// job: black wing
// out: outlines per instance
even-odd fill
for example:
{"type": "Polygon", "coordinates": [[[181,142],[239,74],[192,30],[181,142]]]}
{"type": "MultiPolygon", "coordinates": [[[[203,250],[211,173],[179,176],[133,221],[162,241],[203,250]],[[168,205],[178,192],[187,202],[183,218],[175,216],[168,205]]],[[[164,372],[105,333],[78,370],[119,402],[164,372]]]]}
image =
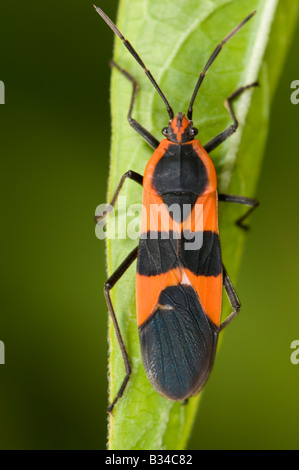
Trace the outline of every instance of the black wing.
{"type": "Polygon", "coordinates": [[[195,290],[189,285],[170,286],[161,292],[156,310],[150,318],[139,328],[141,347],[144,364],[149,380],[157,391],[170,399],[177,401],[183,400],[197,393],[203,386],[209,374],[214,361],[218,335],[218,330],[209,320],[202,308],[195,290]]]}

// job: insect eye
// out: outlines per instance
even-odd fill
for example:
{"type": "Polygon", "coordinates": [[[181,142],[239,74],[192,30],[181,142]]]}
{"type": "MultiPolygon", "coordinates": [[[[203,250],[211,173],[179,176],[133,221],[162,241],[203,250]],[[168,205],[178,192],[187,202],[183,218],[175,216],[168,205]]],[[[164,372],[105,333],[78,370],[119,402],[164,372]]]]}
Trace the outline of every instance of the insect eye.
{"type": "Polygon", "coordinates": [[[196,128],[192,128],[191,132],[192,136],[194,136],[198,134],[198,129],[196,128]]]}
{"type": "Polygon", "coordinates": [[[166,127],[165,126],[162,130],[162,134],[166,136],[168,135],[168,128],[166,127]]]}

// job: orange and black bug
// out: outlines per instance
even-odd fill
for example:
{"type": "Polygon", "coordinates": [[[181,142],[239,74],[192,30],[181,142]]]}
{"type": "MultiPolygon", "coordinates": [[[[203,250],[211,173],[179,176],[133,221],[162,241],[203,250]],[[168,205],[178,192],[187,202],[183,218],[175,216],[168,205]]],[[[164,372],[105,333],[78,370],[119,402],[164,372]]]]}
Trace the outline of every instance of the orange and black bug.
{"type": "MultiPolygon", "coordinates": [[[[172,400],[183,401],[197,394],[203,387],[210,373],[214,360],[219,332],[238,314],[240,306],[239,299],[222,262],[219,237],[217,207],[219,201],[232,202],[250,206],[249,210],[237,221],[238,226],[246,228],[242,223],[258,205],[257,199],[217,193],[217,178],[215,168],[209,154],[236,131],[238,124],[232,104],[234,99],[249,88],[257,86],[257,82],[239,88],[225,100],[234,123],[203,146],[195,137],[199,131],[193,126],[192,118],[194,101],[207,71],[227,41],[242,28],[255,13],[251,14],[235,27],[215,49],[198,78],[186,116],[181,111],[175,116],[167,99],[133,47],[100,8],[94,7],[98,13],[121,40],[142,68],[165,103],[169,116],[169,124],[162,131],[165,138],[160,142],[137,121],[132,116],[138,85],[132,76],[112,61],[111,66],[116,67],[134,86],[128,114],[128,122],[155,150],[147,165],[143,176],[133,171],[126,172],[122,177],[109,207],[114,206],[125,179],[129,178],[143,186],[143,207],[148,210],[143,218],[139,246],[134,249],[105,283],[105,295],[125,365],[126,375],[118,393],[108,410],[112,410],[118,399],[122,396],[131,373],[130,363],[111,300],[110,291],[137,257],[136,293],[137,318],[143,362],[148,377],[154,388],[162,395],[172,400]],[[233,311],[221,324],[222,285],[224,286],[233,311]],[[158,207],[162,209],[153,226],[149,217],[158,207]],[[188,249],[188,244],[200,239],[199,249],[188,249]],[[173,204],[180,209],[179,213],[171,210],[173,204]]],[[[98,221],[108,214],[108,210],[95,217],[98,221]]]]}

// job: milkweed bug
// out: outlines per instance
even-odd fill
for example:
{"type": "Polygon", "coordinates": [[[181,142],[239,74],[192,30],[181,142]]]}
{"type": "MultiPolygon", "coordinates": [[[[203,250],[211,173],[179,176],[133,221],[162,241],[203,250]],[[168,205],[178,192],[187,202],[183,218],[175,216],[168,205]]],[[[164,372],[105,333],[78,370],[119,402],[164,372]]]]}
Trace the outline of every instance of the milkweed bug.
{"type": "MultiPolygon", "coordinates": [[[[128,178],[143,186],[143,206],[148,214],[157,207],[162,207],[162,214],[157,225],[151,226],[147,216],[143,217],[139,245],[127,257],[106,282],[104,291],[109,311],[114,325],[124,362],[126,374],[118,393],[108,409],[110,413],[117,401],[123,394],[131,373],[131,366],[111,300],[110,291],[137,257],[136,292],[137,318],[142,356],[147,375],[154,388],[162,395],[174,401],[184,401],[200,392],[208,378],[214,361],[219,332],[237,316],[240,306],[237,294],[222,262],[219,237],[217,208],[219,201],[230,202],[247,205],[249,209],[236,223],[245,229],[244,221],[258,205],[257,199],[234,195],[217,193],[217,179],[215,167],[208,154],[237,131],[238,121],[233,108],[233,101],[249,88],[257,86],[257,81],[238,89],[228,97],[225,103],[233,121],[231,125],[203,146],[195,137],[199,131],[193,126],[192,116],[195,98],[207,72],[225,44],[253,17],[255,11],[233,29],[215,49],[200,74],[190,101],[186,116],[180,111],[175,117],[171,106],[152,75],[132,46],[102,10],[95,6],[97,12],[120,39],[142,68],[164,102],[169,116],[169,124],[162,131],[165,138],[160,142],[136,120],[132,116],[138,85],[134,78],[112,60],[110,64],[132,83],[133,91],[127,119],[129,123],[154,150],[143,176],[133,171],[126,172],[122,177],[110,204],[110,211],[114,207],[124,182],[128,178]],[[221,323],[222,289],[224,285],[233,312],[221,323]],[[188,250],[187,245],[191,235],[201,241],[199,249],[188,250]],[[180,219],[170,209],[174,203],[184,212],[180,219]],[[200,208],[202,226],[195,210],[200,208]]],[[[95,217],[98,222],[108,214],[108,210],[95,217]]]]}

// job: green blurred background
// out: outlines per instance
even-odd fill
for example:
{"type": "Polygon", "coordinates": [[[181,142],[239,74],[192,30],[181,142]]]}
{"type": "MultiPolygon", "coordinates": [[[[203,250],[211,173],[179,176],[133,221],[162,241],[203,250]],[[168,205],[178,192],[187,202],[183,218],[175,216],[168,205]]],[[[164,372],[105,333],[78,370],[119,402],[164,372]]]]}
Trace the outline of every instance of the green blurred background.
{"type": "MultiPolygon", "coordinates": [[[[6,85],[6,104],[0,107],[1,194],[1,293],[0,338],[6,345],[6,364],[0,366],[0,449],[104,449],[106,444],[107,370],[107,313],[102,287],[106,277],[104,243],[95,238],[93,219],[95,207],[106,200],[110,139],[109,86],[110,71],[107,63],[112,54],[113,37],[93,10],[91,2],[84,0],[40,2],[36,0],[20,1],[0,0],[0,78],[6,85]]],[[[299,33],[298,27],[273,102],[264,163],[257,194],[262,204],[251,220],[252,229],[248,237],[238,284],[238,292],[242,302],[242,318],[226,331],[211,378],[204,390],[197,421],[189,445],[189,449],[266,449],[299,448],[298,428],[299,418],[299,367],[290,363],[291,341],[299,339],[298,304],[298,197],[297,192],[299,165],[297,152],[299,107],[290,104],[291,82],[299,77],[298,49],[299,33]]],[[[100,5],[110,17],[115,18],[117,2],[101,0],[100,5]]]]}

